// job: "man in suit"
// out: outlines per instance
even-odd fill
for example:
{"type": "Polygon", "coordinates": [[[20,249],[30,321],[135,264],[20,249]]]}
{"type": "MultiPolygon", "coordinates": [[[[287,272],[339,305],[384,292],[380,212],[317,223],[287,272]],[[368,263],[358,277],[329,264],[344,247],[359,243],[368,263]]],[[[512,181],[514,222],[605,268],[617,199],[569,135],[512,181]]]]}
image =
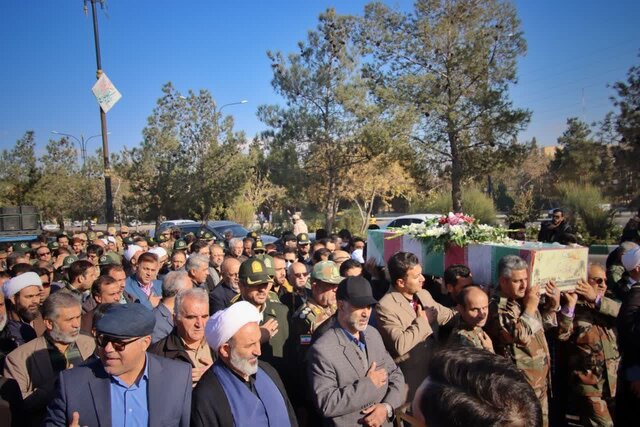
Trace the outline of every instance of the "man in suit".
{"type": "Polygon", "coordinates": [[[403,375],[385,348],[380,334],[368,324],[372,306],[376,304],[369,282],[361,276],[345,278],[339,285],[336,296],[338,305],[337,322],[318,339],[309,350],[307,369],[313,395],[314,404],[323,417],[323,424],[335,426],[352,426],[360,424],[367,426],[391,425],[395,410],[405,402],[405,384],[403,375]]]}
{"type": "Polygon", "coordinates": [[[80,334],[81,303],[78,297],[67,291],[61,291],[48,296],[43,305],[43,314],[46,331],[44,335],[29,342],[17,348],[8,355],[5,361],[4,376],[15,379],[18,383],[24,400],[24,409],[29,414],[32,425],[39,425],[45,414],[46,407],[55,394],[55,383],[59,372],[82,363],[93,354],[95,344],[93,339],[80,334]]]}
{"type": "Polygon", "coordinates": [[[216,361],[213,366],[204,373],[193,392],[192,427],[260,426],[297,427],[297,421],[283,384],[276,371],[269,364],[258,359],[261,354],[261,333],[259,325],[261,317],[255,306],[245,301],[239,301],[225,310],[217,311],[207,322],[205,333],[208,344],[217,354],[216,361]]]}
{"type": "Polygon", "coordinates": [[[407,252],[399,252],[392,256],[387,263],[392,285],[376,306],[376,317],[378,328],[387,349],[402,371],[407,381],[409,399],[413,398],[414,392],[427,375],[427,362],[437,343],[439,327],[451,321],[457,312],[437,303],[423,286],[425,280],[419,260],[414,254],[407,252]]]}
{"type": "Polygon", "coordinates": [[[158,264],[158,257],[154,254],[145,252],[138,257],[136,273],[126,279],[125,291],[131,295],[143,305],[151,310],[159,304],[162,294],[161,281],[157,280],[158,264]]]}
{"type": "Polygon", "coordinates": [[[189,364],[156,356],[145,352],[150,345],[155,319],[151,311],[139,304],[114,304],[96,323],[97,357],[85,364],[61,373],[55,398],[48,406],[44,426],[67,426],[74,422],[79,425],[98,426],[189,426],[191,402],[191,368],[189,364]]]}

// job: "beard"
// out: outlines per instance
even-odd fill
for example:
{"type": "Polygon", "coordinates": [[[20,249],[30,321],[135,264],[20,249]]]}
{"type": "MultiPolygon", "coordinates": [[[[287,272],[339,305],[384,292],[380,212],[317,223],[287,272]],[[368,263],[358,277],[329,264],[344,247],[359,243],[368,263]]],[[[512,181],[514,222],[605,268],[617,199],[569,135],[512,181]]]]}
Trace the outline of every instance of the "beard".
{"type": "Polygon", "coordinates": [[[7,322],[7,317],[6,313],[2,313],[1,315],[0,313],[0,331],[4,330],[5,327],[7,322]]]}
{"type": "Polygon", "coordinates": [[[237,370],[246,376],[250,376],[256,374],[258,369],[258,363],[252,364],[249,359],[239,356],[234,348],[231,348],[230,353],[230,364],[237,370]]]}
{"type": "Polygon", "coordinates": [[[54,321],[53,325],[53,329],[49,333],[53,341],[65,344],[69,344],[74,343],[77,339],[79,335],[80,328],[76,328],[71,332],[62,332],[56,323],[54,321]]]}
{"type": "Polygon", "coordinates": [[[36,308],[32,310],[27,307],[20,306],[19,308],[18,306],[17,312],[20,318],[27,323],[31,322],[32,321],[37,318],[39,313],[39,310],[36,306],[36,308]]]}

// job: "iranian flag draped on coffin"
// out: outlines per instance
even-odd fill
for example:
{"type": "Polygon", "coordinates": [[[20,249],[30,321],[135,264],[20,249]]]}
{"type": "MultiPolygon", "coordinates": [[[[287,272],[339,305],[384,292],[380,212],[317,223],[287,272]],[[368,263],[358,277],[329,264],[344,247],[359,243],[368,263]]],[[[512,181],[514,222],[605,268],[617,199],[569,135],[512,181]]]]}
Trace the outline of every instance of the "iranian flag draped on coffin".
{"type": "Polygon", "coordinates": [[[397,232],[385,230],[369,230],[367,242],[367,259],[375,259],[377,265],[384,266],[389,258],[398,251],[413,252],[418,258],[423,268],[423,274],[442,276],[446,268],[453,264],[463,264],[468,266],[472,272],[475,283],[482,285],[497,284],[497,264],[504,255],[518,255],[529,264],[530,283],[545,283],[552,279],[561,290],[572,290],[578,280],[587,280],[588,248],[578,246],[572,247],[555,244],[549,244],[534,242],[522,242],[470,244],[464,247],[450,245],[445,251],[430,251],[430,246],[423,241],[407,235],[398,236],[397,232]]]}

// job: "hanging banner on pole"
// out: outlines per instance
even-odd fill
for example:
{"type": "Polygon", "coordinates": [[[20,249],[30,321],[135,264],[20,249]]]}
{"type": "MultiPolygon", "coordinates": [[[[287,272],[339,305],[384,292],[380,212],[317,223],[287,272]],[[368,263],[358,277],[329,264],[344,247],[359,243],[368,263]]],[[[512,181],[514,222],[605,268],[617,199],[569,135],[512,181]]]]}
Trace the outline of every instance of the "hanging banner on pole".
{"type": "Polygon", "coordinates": [[[100,77],[92,88],[92,91],[103,111],[106,113],[120,100],[122,96],[104,72],[100,77]]]}

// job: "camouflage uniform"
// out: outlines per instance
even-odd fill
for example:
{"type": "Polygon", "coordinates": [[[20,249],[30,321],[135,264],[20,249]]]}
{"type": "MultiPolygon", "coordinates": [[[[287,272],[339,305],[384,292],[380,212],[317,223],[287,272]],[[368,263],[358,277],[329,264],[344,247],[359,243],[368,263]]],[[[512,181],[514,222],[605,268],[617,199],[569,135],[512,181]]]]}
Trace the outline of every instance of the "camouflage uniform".
{"type": "Polygon", "coordinates": [[[570,340],[573,345],[568,348],[568,364],[570,375],[570,383],[579,397],[578,408],[583,424],[591,426],[613,426],[612,417],[608,408],[613,402],[615,395],[617,383],[617,371],[620,360],[615,329],[615,323],[621,304],[613,299],[603,297],[598,307],[581,301],[577,304],[573,319],[563,314],[561,318],[559,332],[559,339],[565,341],[570,340]]]}
{"type": "Polygon", "coordinates": [[[450,335],[448,343],[449,345],[460,346],[473,347],[486,350],[494,353],[494,349],[488,349],[483,346],[480,336],[483,332],[482,328],[476,326],[470,329],[465,323],[464,325],[461,320],[459,326],[454,329],[450,335]]]}
{"type": "Polygon", "coordinates": [[[545,335],[545,329],[557,326],[556,313],[552,312],[542,315],[538,309],[533,317],[524,313],[522,302],[502,297],[499,292],[491,300],[489,311],[489,318],[485,329],[492,340],[496,354],[504,356],[513,361],[517,368],[521,370],[534,390],[541,403],[543,414],[543,425],[548,426],[548,400],[547,393],[550,383],[550,355],[545,335]]]}

